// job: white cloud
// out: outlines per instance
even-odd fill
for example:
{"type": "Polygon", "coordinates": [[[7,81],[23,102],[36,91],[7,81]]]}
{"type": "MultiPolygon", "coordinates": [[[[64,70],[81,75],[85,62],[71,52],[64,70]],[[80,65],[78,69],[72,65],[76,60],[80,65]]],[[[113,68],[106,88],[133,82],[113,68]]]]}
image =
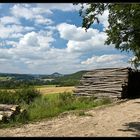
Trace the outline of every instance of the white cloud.
{"type": "Polygon", "coordinates": [[[22,59],[24,60],[25,58],[32,59],[40,59],[44,57],[44,52],[48,52],[47,51],[50,47],[51,43],[55,40],[52,37],[50,32],[48,33],[49,32],[39,31],[41,32],[36,33],[38,32],[30,32],[26,34],[21,38],[20,37],[19,43],[17,43],[15,48],[11,48],[10,50],[13,55],[17,56],[17,58],[22,59]]]}
{"type": "Polygon", "coordinates": [[[11,8],[11,12],[14,16],[19,17],[24,17],[26,19],[30,19],[34,17],[32,16],[34,16],[32,11],[21,4],[17,4],[15,5],[11,8]]]}
{"type": "MultiPolygon", "coordinates": [[[[8,53],[11,57],[12,58],[7,58],[5,61],[1,59],[0,62],[2,64],[7,63],[4,67],[8,68],[12,71],[10,72],[17,72],[19,71],[25,73],[25,72],[32,73],[51,73],[57,71],[63,73],[68,73],[73,72],[76,70],[72,68],[81,68],[77,65],[80,64],[80,60],[79,58],[80,54],[75,52],[76,53],[69,53],[66,48],[64,49],[59,49],[51,47],[51,43],[55,40],[52,37],[52,32],[47,32],[42,31],[38,32],[30,32],[26,34],[21,38],[17,44],[14,43],[16,42],[6,42],[12,45],[16,46],[5,50],[4,55],[5,53],[5,57],[6,57],[8,53]],[[26,67],[25,70],[21,67],[22,66],[26,67]],[[12,63],[15,67],[11,66],[12,63]],[[21,71],[19,70],[22,69],[21,71]]],[[[4,58],[3,54],[2,56],[1,54],[2,58],[4,58]]],[[[0,55],[1,53],[3,51],[0,51],[0,55]]]]}
{"type": "Polygon", "coordinates": [[[42,14],[51,14],[52,12],[48,9],[43,8],[39,7],[31,7],[30,5],[26,4],[27,5],[23,4],[18,4],[14,5],[11,9],[11,14],[16,17],[21,18],[25,18],[27,20],[34,20],[35,24],[44,24],[49,25],[53,23],[53,21],[51,19],[47,18],[46,19],[43,15],[42,17],[42,14]]]}
{"type": "Polygon", "coordinates": [[[19,45],[24,46],[34,46],[32,47],[37,46],[38,46],[37,33],[33,32],[29,32],[31,33],[26,33],[28,34],[24,35],[24,37],[20,39],[19,45]]]}
{"type": "Polygon", "coordinates": [[[88,65],[94,63],[110,63],[112,61],[117,61],[121,59],[126,58],[126,56],[125,55],[117,54],[108,54],[108,55],[94,56],[90,58],[89,57],[86,61],[82,61],[81,64],[87,64],[88,65]]]}
{"type": "Polygon", "coordinates": [[[39,47],[37,48],[41,47],[39,48],[45,47],[49,48],[49,43],[53,42],[54,40],[52,37],[52,32],[47,32],[41,31],[37,33],[35,32],[30,32],[24,35],[24,37],[20,39],[19,44],[19,46],[21,46],[25,48],[26,47],[30,47],[28,46],[33,47],[39,47]]]}
{"type": "Polygon", "coordinates": [[[41,4],[37,4],[37,6],[43,9],[52,10],[57,10],[66,11],[70,11],[79,10],[80,8],[80,6],[78,5],[74,5],[71,3],[50,3],[44,4],[45,3],[41,4]]]}
{"type": "Polygon", "coordinates": [[[3,24],[11,24],[12,23],[16,24],[20,24],[20,21],[15,17],[5,16],[1,18],[0,19],[0,23],[3,24]]]}
{"type": "MultiPolygon", "coordinates": [[[[16,47],[17,46],[17,42],[8,40],[4,41],[2,41],[0,42],[0,46],[1,48],[6,46],[7,48],[7,46],[16,47]]],[[[6,48],[5,49],[6,51],[6,48]]]]}
{"type": "Polygon", "coordinates": [[[76,52],[74,51],[81,52],[87,52],[94,49],[98,49],[103,50],[112,49],[114,48],[106,45],[104,45],[105,39],[106,41],[107,36],[105,32],[100,32],[96,29],[89,28],[87,31],[87,32],[82,28],[81,27],[77,27],[74,25],[69,24],[65,23],[63,23],[59,25],[58,24],[57,28],[60,34],[60,37],[64,39],[68,40],[67,47],[67,51],[70,52],[76,52]]]}
{"type": "MultiPolygon", "coordinates": [[[[91,69],[103,66],[112,66],[121,65],[125,66],[126,64],[124,60],[126,56],[113,54],[111,55],[101,55],[101,56],[94,54],[94,50],[102,51],[103,50],[108,50],[110,51],[113,47],[103,45],[107,36],[104,32],[100,32],[96,29],[89,28],[86,33],[83,28],[74,25],[63,23],[56,26],[52,26],[53,22],[50,18],[45,18],[44,14],[48,14],[47,16],[53,14],[54,10],[68,11],[72,11],[77,10],[72,4],[34,4],[33,5],[27,4],[15,4],[11,9],[11,21],[12,25],[7,25],[11,22],[5,20],[9,18],[8,16],[2,19],[0,26],[0,39],[7,39],[0,43],[0,63],[3,67],[0,71],[12,72],[27,73],[51,73],[55,72],[66,73],[71,73],[83,69],[91,69]],[[55,41],[54,34],[55,32],[57,35],[58,31],[60,33],[60,37],[67,41],[67,45],[62,48],[54,48],[53,43],[55,41]],[[29,20],[34,22],[33,26],[23,26],[22,23],[17,25],[20,18],[24,18],[28,21],[29,20]],[[94,55],[90,58],[84,54],[91,53],[92,51],[94,55]],[[48,25],[42,28],[43,29],[38,30],[43,24],[48,25]],[[35,28],[35,25],[39,25],[37,28],[35,28]],[[10,48],[6,48],[6,46],[10,46],[10,48]]],[[[104,21],[102,16],[102,22],[106,22],[104,21]]]]}
{"type": "Polygon", "coordinates": [[[0,60],[2,60],[11,59],[12,57],[12,56],[8,51],[7,49],[1,49],[0,47],[0,60]]]}
{"type": "MultiPolygon", "coordinates": [[[[44,7],[44,8],[36,6],[37,7],[34,7],[31,9],[34,14],[42,14],[47,13],[45,14],[51,15],[52,14],[52,10],[51,12],[50,9],[44,7]]],[[[44,4],[43,3],[43,5],[44,5],[44,4]]]]}
{"type": "Polygon", "coordinates": [[[81,62],[82,65],[85,66],[85,69],[94,69],[98,68],[113,67],[127,67],[131,65],[127,63],[126,60],[123,59],[128,59],[128,58],[127,56],[122,54],[123,55],[119,54],[104,54],[106,55],[96,56],[96,55],[92,57],[87,59],[87,60],[81,62]]]}
{"type": "Polygon", "coordinates": [[[57,28],[60,33],[61,38],[63,38],[67,40],[82,41],[88,40],[92,38],[92,36],[94,36],[98,34],[100,32],[96,29],[91,29],[91,28],[87,30],[87,33],[84,28],[80,27],[75,27],[77,26],[65,23],[63,23],[59,25],[58,24],[57,28]]]}
{"type": "Polygon", "coordinates": [[[100,23],[102,23],[105,29],[108,27],[109,23],[108,24],[108,19],[109,11],[107,10],[105,10],[103,14],[98,16],[99,18],[100,23]]]}
{"type": "Polygon", "coordinates": [[[35,18],[35,22],[36,24],[40,24],[49,25],[55,23],[50,19],[42,17],[44,16],[38,15],[33,18],[35,18]]]}
{"type": "Polygon", "coordinates": [[[36,29],[33,27],[18,25],[6,25],[6,26],[1,24],[0,27],[0,38],[17,38],[22,36],[22,33],[30,31],[36,29]]]}

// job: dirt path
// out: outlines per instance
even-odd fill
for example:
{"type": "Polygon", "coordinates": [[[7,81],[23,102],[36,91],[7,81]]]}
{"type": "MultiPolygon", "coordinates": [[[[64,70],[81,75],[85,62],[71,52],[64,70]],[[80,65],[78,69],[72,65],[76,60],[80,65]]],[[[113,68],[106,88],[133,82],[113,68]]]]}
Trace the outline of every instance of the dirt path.
{"type": "Polygon", "coordinates": [[[60,136],[58,137],[66,136],[70,137],[71,136],[86,136],[90,137],[103,136],[134,136],[132,137],[140,136],[140,99],[132,99],[134,100],[129,100],[125,102],[111,106],[103,108],[92,110],[85,112],[89,115],[79,116],[72,114],[62,116],[64,117],[60,117],[47,121],[45,121],[37,122],[33,124],[28,124],[21,127],[20,128],[0,129],[0,136],[25,136],[23,137],[30,136],[34,136],[32,137],[39,136],[43,137],[52,136],[60,136]]]}

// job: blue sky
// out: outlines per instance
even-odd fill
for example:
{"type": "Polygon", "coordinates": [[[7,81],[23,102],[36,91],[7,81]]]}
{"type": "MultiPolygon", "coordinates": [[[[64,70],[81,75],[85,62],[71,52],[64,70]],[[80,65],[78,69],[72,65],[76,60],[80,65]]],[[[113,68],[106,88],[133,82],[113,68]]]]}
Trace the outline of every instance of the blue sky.
{"type": "Polygon", "coordinates": [[[54,72],[59,72],[63,74],[67,74],[75,72],[81,70],[87,70],[106,67],[126,67],[131,65],[127,61],[132,57],[130,53],[122,52],[114,48],[114,45],[104,45],[104,41],[106,40],[107,36],[104,31],[108,25],[108,10],[106,10],[102,16],[99,16],[100,23],[98,26],[95,22],[93,26],[86,31],[81,27],[82,23],[82,19],[79,15],[78,11],[80,7],[78,5],[76,6],[70,3],[41,3],[43,4],[37,3],[32,4],[28,3],[15,3],[7,4],[9,3],[2,4],[0,4],[0,72],[20,73],[35,74],[50,74],[54,72]]]}

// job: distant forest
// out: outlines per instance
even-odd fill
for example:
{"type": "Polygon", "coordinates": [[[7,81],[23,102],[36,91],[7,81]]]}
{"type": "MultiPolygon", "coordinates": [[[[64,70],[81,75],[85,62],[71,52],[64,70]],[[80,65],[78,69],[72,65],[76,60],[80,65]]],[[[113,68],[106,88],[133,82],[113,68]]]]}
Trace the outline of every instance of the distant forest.
{"type": "Polygon", "coordinates": [[[27,86],[31,86],[44,85],[48,85],[65,86],[77,86],[75,85],[79,84],[79,80],[80,80],[82,76],[86,71],[81,71],[71,74],[64,75],[57,73],[56,73],[49,75],[40,75],[24,74],[12,74],[4,73],[0,73],[0,88],[3,89],[10,89],[19,88],[27,86]]]}

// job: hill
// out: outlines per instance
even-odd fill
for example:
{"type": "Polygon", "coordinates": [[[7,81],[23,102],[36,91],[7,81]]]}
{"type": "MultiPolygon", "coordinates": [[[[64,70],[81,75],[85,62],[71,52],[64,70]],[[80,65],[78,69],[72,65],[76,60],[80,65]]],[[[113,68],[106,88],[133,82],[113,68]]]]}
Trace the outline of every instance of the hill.
{"type": "Polygon", "coordinates": [[[18,74],[4,73],[0,73],[0,88],[16,88],[20,87],[24,85],[49,85],[66,86],[74,86],[78,84],[80,79],[81,79],[82,75],[87,71],[78,71],[78,72],[70,74],[66,74],[64,75],[56,72],[52,74],[49,75],[45,74],[47,75],[35,74],[18,74]]]}
{"type": "Polygon", "coordinates": [[[79,80],[83,77],[81,76],[87,72],[85,71],[79,71],[77,72],[72,74],[64,75],[60,77],[56,77],[54,81],[54,82],[58,83],[59,86],[74,86],[78,84],[79,84],[79,80]]]}

